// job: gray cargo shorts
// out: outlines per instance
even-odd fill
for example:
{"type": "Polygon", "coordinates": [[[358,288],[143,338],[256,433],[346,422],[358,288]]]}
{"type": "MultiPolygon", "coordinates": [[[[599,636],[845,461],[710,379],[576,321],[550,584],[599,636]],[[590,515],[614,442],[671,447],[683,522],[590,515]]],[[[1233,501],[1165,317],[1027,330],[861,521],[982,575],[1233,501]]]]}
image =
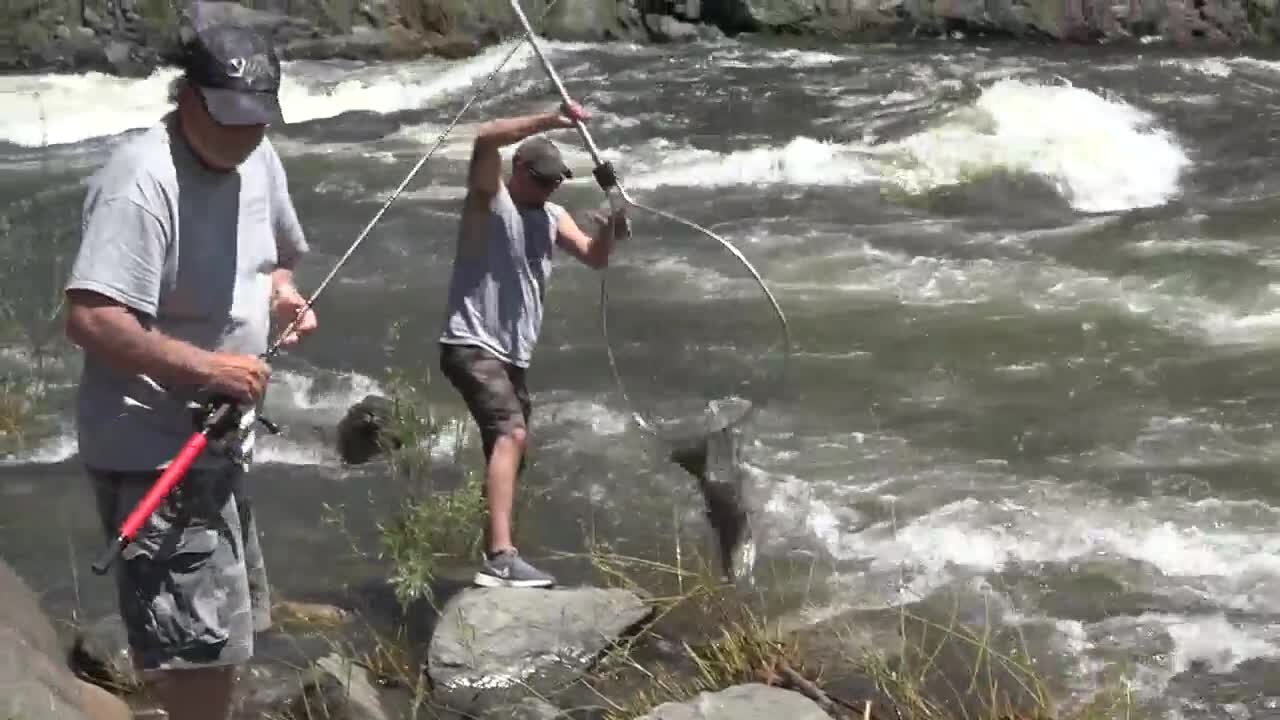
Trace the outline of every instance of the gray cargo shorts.
{"type": "MultiPolygon", "coordinates": [[[[136,666],[145,671],[235,665],[249,661],[253,652],[253,635],[270,627],[269,593],[251,502],[243,490],[243,469],[231,464],[223,469],[191,469],[141,528],[114,567],[119,606],[136,666]]],[[[118,535],[120,525],[156,480],[161,471],[106,471],[90,469],[100,516],[109,543],[118,535]]]]}

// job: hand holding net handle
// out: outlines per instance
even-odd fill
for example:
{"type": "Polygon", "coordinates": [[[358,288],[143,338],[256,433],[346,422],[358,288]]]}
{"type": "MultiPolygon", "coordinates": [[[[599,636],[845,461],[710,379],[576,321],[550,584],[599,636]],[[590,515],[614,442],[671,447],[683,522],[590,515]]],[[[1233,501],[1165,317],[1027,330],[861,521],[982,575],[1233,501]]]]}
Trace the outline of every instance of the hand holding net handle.
{"type": "MultiPolygon", "coordinates": [[[[618,183],[612,166],[602,158],[598,147],[583,121],[574,117],[573,122],[589,153],[595,166],[594,175],[607,195],[612,209],[616,212],[622,211],[626,205],[634,205],[618,183]]],[[[518,0],[510,0],[511,7],[523,28],[534,53],[558,92],[566,108],[573,102],[560,78],[544,53],[518,0]]]]}

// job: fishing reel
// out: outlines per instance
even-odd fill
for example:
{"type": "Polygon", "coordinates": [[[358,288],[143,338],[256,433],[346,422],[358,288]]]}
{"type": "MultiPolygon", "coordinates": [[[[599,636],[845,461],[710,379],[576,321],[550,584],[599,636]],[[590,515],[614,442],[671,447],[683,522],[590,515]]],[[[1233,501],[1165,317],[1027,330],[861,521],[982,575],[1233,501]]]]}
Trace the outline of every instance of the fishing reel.
{"type": "Polygon", "coordinates": [[[253,439],[249,432],[255,423],[261,424],[270,434],[280,434],[279,426],[260,414],[255,406],[244,407],[225,395],[213,395],[201,402],[188,403],[196,430],[206,435],[210,451],[221,455],[238,464],[247,465],[252,459],[253,439]]]}
{"type": "MultiPolygon", "coordinates": [[[[602,161],[593,169],[592,173],[597,182],[606,195],[609,205],[614,217],[621,217],[621,228],[615,227],[616,237],[630,239],[631,235],[631,223],[626,211],[630,203],[618,182],[616,172],[611,161],[602,161]]],[[[608,219],[611,223],[613,218],[608,219]]]]}

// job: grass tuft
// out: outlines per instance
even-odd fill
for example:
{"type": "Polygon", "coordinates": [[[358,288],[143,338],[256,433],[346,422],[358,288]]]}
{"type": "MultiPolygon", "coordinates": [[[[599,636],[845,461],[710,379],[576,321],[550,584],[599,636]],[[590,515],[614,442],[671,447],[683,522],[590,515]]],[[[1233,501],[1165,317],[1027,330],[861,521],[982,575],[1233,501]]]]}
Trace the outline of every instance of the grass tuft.
{"type": "Polygon", "coordinates": [[[440,474],[436,459],[442,452],[449,457],[448,468],[460,468],[469,435],[467,418],[438,418],[427,398],[428,381],[419,385],[406,374],[391,375],[387,383],[394,410],[387,426],[389,434],[397,439],[401,447],[388,453],[391,474],[408,488],[406,498],[394,514],[378,524],[382,557],[389,560],[393,567],[390,580],[402,605],[421,599],[432,600],[432,586],[443,559],[474,556],[482,540],[486,508],[482,474],[472,469],[462,469],[461,480],[453,487],[437,487],[440,474]]]}

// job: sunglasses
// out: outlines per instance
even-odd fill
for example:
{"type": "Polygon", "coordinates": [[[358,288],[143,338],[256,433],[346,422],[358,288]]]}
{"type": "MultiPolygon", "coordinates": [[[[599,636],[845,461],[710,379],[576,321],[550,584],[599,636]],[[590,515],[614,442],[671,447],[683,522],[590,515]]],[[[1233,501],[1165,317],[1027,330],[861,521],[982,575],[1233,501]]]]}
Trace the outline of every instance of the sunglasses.
{"type": "Polygon", "coordinates": [[[564,178],[560,176],[548,176],[538,172],[531,167],[526,165],[525,167],[526,171],[533,181],[545,189],[550,190],[556,190],[562,183],[564,178]]]}

